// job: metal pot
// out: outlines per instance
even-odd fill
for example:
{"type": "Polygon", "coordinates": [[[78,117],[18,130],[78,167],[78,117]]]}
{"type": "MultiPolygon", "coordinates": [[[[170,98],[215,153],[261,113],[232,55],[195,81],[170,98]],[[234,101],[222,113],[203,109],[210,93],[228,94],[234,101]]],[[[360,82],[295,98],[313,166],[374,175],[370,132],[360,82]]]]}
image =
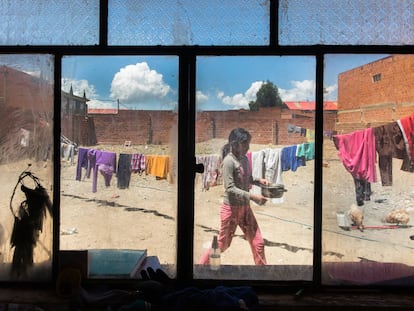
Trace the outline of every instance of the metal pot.
{"type": "Polygon", "coordinates": [[[284,187],[284,185],[278,184],[272,184],[270,185],[261,185],[261,191],[262,195],[268,198],[281,198],[286,191],[287,191],[284,187]]]}

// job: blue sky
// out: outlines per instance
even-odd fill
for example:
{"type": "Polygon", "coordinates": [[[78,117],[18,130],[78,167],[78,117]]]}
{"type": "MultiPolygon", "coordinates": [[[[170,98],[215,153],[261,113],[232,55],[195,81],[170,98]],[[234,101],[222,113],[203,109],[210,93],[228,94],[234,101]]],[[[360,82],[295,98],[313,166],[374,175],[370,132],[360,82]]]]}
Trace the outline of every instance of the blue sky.
{"type": "MultiPolygon", "coordinates": [[[[66,91],[72,86],[75,94],[82,96],[85,90],[87,98],[91,99],[88,106],[96,108],[116,107],[116,103],[119,98],[120,108],[129,109],[176,109],[178,92],[178,58],[173,56],[72,56],[63,58],[62,63],[62,89],[66,91]]],[[[255,99],[256,93],[263,82],[270,81],[277,86],[282,100],[287,101],[301,101],[308,100],[313,101],[315,97],[315,59],[310,56],[270,56],[244,57],[201,57],[197,59],[197,110],[222,110],[248,108],[248,102],[255,99]]],[[[327,91],[326,100],[337,100],[337,78],[340,73],[382,58],[388,55],[327,55],[325,65],[325,77],[324,86],[327,91]]]]}

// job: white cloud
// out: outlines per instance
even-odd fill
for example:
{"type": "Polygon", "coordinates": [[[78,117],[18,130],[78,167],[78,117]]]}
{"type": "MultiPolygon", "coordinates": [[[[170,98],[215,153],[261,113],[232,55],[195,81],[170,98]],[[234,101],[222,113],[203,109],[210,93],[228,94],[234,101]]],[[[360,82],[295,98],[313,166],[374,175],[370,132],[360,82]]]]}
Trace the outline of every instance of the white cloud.
{"type": "Polygon", "coordinates": [[[72,87],[74,95],[82,97],[85,91],[86,97],[86,98],[91,99],[95,99],[97,98],[97,94],[94,85],[88,84],[90,83],[86,80],[75,80],[67,78],[62,78],[61,82],[61,86],[62,90],[69,93],[70,92],[70,88],[72,87]]]}
{"type": "Polygon", "coordinates": [[[170,91],[170,86],[163,81],[163,75],[153,70],[151,70],[146,62],[142,62],[134,65],[128,65],[120,69],[120,71],[116,73],[112,81],[110,98],[119,99],[122,104],[140,104],[145,103],[150,100],[158,99],[162,101],[170,91]]]}
{"type": "Polygon", "coordinates": [[[337,99],[337,84],[336,84],[329,86],[325,87],[325,91],[324,98],[327,100],[331,100],[336,101],[337,99]]]}
{"type": "MultiPolygon", "coordinates": [[[[294,81],[289,82],[293,88],[287,89],[278,88],[279,94],[283,102],[284,101],[315,101],[315,81],[313,80],[294,81]]],[[[235,109],[239,109],[243,108],[248,109],[248,102],[256,100],[256,94],[264,82],[260,81],[257,81],[252,83],[250,87],[243,93],[239,93],[229,96],[230,95],[225,95],[223,91],[218,92],[216,96],[220,101],[226,105],[231,106],[235,109]]],[[[325,100],[336,100],[337,92],[337,84],[325,87],[325,100]]]]}
{"type": "Polygon", "coordinates": [[[77,96],[83,97],[85,91],[86,97],[89,101],[87,103],[89,108],[97,108],[101,109],[106,108],[117,108],[117,102],[112,100],[113,101],[107,100],[108,101],[98,99],[98,95],[95,89],[94,85],[90,84],[87,80],[75,80],[67,78],[62,78],[61,85],[62,83],[62,90],[68,93],[70,92],[70,89],[72,86],[73,94],[77,96]]]}
{"type": "Polygon", "coordinates": [[[283,101],[315,101],[315,80],[304,80],[302,81],[292,81],[290,82],[293,87],[290,89],[283,89],[279,88],[279,94],[283,101]]]}
{"type": "Polygon", "coordinates": [[[201,104],[207,102],[208,100],[208,96],[201,92],[202,91],[197,91],[196,94],[196,99],[197,103],[201,104]]]}
{"type": "Polygon", "coordinates": [[[240,93],[230,96],[225,96],[223,92],[219,92],[216,97],[223,102],[226,105],[232,106],[234,108],[239,109],[243,108],[248,109],[250,105],[248,105],[250,101],[255,101],[256,99],[256,94],[258,90],[259,90],[263,83],[262,81],[257,81],[252,83],[250,87],[246,90],[244,94],[240,93]]]}

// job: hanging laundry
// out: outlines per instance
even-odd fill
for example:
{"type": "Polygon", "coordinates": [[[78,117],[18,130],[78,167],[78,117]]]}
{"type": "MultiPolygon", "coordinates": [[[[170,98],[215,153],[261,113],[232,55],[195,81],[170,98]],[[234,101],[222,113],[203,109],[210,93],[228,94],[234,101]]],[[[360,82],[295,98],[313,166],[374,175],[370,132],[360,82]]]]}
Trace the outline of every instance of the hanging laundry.
{"type": "Polygon", "coordinates": [[[117,171],[117,187],[120,189],[124,189],[129,188],[130,181],[131,177],[131,171],[132,173],[131,164],[132,154],[125,154],[121,153],[119,156],[118,166],[117,171]]]}
{"type": "Polygon", "coordinates": [[[408,154],[406,150],[402,132],[397,122],[396,121],[374,128],[374,132],[376,143],[376,150],[378,154],[378,161],[381,180],[383,186],[392,186],[393,181],[392,178],[392,158],[402,159],[403,161],[401,168],[404,171],[410,171],[410,162],[408,154]]]}
{"type": "Polygon", "coordinates": [[[306,138],[307,142],[314,142],[315,140],[315,130],[311,129],[307,129],[306,132],[306,138]]]}
{"type": "Polygon", "coordinates": [[[146,159],[144,154],[137,153],[133,153],[131,159],[131,168],[132,172],[141,174],[141,173],[145,171],[146,167],[146,159]]]}
{"type": "MultiPolygon", "coordinates": [[[[221,171],[222,159],[221,155],[215,154],[210,155],[196,155],[196,163],[204,164],[204,171],[201,175],[201,179],[202,191],[209,190],[210,187],[222,184],[222,176],[221,171]]],[[[195,175],[199,176],[200,174],[195,175]]]]}
{"type": "Polygon", "coordinates": [[[397,120],[398,125],[399,125],[404,138],[404,143],[405,141],[406,148],[410,161],[410,166],[414,166],[414,115],[411,115],[397,120]]]}
{"type": "MultiPolygon", "coordinates": [[[[252,152],[251,161],[252,175],[253,179],[265,178],[264,177],[264,165],[265,151],[261,150],[259,151],[252,152]]],[[[251,193],[256,194],[261,194],[261,190],[260,186],[256,185],[252,185],[251,189],[251,193]]]]}
{"type": "Polygon", "coordinates": [[[88,157],[90,161],[91,166],[93,169],[93,176],[92,191],[97,193],[97,185],[98,171],[103,175],[106,187],[109,187],[113,174],[116,173],[116,153],[114,152],[103,151],[94,149],[90,149],[88,152],[88,157]]]}
{"type": "Polygon", "coordinates": [[[86,171],[86,178],[90,178],[91,167],[90,162],[88,155],[89,149],[80,147],[79,149],[78,147],[78,158],[77,162],[76,175],[75,179],[80,182],[82,178],[82,170],[85,169],[86,171]]]}
{"type": "Polygon", "coordinates": [[[151,175],[161,179],[164,179],[168,177],[170,166],[170,156],[166,155],[147,155],[146,158],[146,167],[145,169],[146,175],[151,175]]]}
{"type": "MultiPolygon", "coordinates": [[[[302,161],[307,161],[312,160],[314,159],[315,151],[315,143],[313,142],[308,142],[306,143],[298,144],[297,147],[296,155],[298,158],[302,158],[302,161]]],[[[303,166],[307,164],[303,163],[303,166]]]]}
{"type": "Polygon", "coordinates": [[[348,134],[339,135],[333,136],[334,144],[338,151],[338,155],[344,166],[351,174],[354,178],[365,180],[372,183],[377,181],[376,168],[376,149],[374,132],[372,128],[368,128],[363,130],[353,132],[348,134]]]}
{"type": "Polygon", "coordinates": [[[72,166],[74,162],[75,150],[75,145],[71,144],[63,143],[62,141],[61,146],[61,156],[64,160],[68,161],[72,166]]]}
{"type": "Polygon", "coordinates": [[[307,129],[305,128],[301,128],[300,136],[302,136],[306,137],[307,133],[307,129]]]}
{"type": "Polygon", "coordinates": [[[287,127],[287,132],[290,133],[294,133],[295,131],[295,125],[291,124],[288,124],[287,127]]]}
{"type": "Polygon", "coordinates": [[[263,151],[265,151],[264,163],[265,167],[265,174],[264,178],[268,180],[270,184],[276,184],[281,185],[283,184],[282,177],[282,149],[280,148],[270,149],[272,148],[267,148],[263,151]]]}
{"type": "Polygon", "coordinates": [[[297,145],[293,145],[291,146],[283,147],[282,150],[281,160],[282,166],[282,171],[287,171],[289,170],[296,171],[298,167],[303,166],[303,164],[301,160],[296,156],[297,145]]]}
{"type": "Polygon", "coordinates": [[[355,193],[356,197],[357,205],[360,206],[364,205],[364,201],[369,201],[372,193],[371,188],[371,183],[367,181],[362,179],[358,179],[354,177],[353,176],[355,188],[355,193]]]}
{"type": "Polygon", "coordinates": [[[338,151],[338,155],[347,171],[351,174],[354,180],[356,197],[357,204],[360,206],[364,204],[364,201],[370,200],[371,191],[371,187],[370,183],[377,181],[376,168],[376,149],[374,131],[371,127],[367,129],[358,131],[347,134],[333,136],[334,144],[338,151]]]}

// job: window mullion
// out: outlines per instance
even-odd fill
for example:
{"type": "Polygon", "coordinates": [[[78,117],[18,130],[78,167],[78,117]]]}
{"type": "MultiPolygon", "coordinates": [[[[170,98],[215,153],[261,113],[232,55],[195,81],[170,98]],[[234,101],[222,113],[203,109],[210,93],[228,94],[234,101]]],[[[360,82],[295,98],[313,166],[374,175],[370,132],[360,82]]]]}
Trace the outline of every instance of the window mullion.
{"type": "Polygon", "coordinates": [[[178,136],[178,187],[177,240],[177,279],[180,281],[187,281],[192,279],[193,256],[194,196],[195,153],[195,56],[181,55],[179,62],[179,93],[178,136]]]}
{"type": "Polygon", "coordinates": [[[316,56],[316,104],[315,127],[315,164],[314,181],[315,179],[314,188],[314,247],[313,256],[314,254],[313,263],[313,280],[316,285],[320,285],[321,280],[322,240],[322,172],[323,142],[323,105],[324,101],[323,94],[324,60],[323,53],[316,56]]]}

